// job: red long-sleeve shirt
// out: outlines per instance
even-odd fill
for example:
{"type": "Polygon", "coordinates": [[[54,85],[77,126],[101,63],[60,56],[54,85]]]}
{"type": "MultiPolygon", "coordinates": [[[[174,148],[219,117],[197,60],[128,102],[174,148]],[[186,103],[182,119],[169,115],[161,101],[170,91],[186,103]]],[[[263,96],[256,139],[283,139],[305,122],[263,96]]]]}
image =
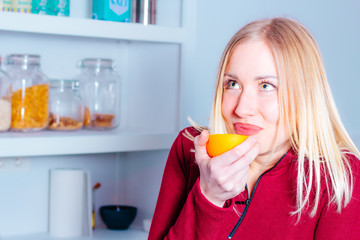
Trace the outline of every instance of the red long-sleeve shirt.
{"type": "MultiPolygon", "coordinates": [[[[227,201],[226,206],[222,208],[216,206],[209,202],[201,192],[199,185],[199,169],[195,162],[194,152],[190,151],[194,148],[194,142],[183,136],[184,130],[182,130],[176,139],[170,151],[166,165],[149,235],[149,240],[169,239],[192,240],[227,239],[237,222],[241,222],[232,239],[294,239],[298,240],[305,239],[333,239],[339,240],[360,239],[360,177],[358,177],[360,162],[356,157],[349,155],[351,165],[353,170],[354,184],[353,196],[349,204],[342,210],[341,214],[337,213],[335,205],[328,206],[328,197],[326,185],[322,184],[322,193],[317,213],[312,219],[306,212],[301,215],[300,222],[296,223],[298,216],[289,214],[295,210],[297,169],[296,164],[297,156],[293,151],[289,151],[274,167],[267,171],[258,179],[251,196],[247,196],[247,189],[232,200],[227,201]],[[243,219],[239,221],[241,215],[243,219]]],[[[200,134],[193,128],[187,128],[192,135],[200,134]]],[[[311,201],[309,207],[313,206],[311,201]]]]}

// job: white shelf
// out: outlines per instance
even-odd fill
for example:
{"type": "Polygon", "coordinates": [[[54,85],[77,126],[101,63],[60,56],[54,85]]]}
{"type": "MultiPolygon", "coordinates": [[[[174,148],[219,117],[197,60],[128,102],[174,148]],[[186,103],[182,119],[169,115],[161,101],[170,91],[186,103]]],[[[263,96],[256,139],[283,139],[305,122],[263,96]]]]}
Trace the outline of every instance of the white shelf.
{"type": "MultiPolygon", "coordinates": [[[[98,229],[94,230],[92,238],[88,237],[68,238],[65,239],[68,240],[104,240],[102,239],[111,240],[129,240],[127,239],[136,240],[146,240],[148,237],[148,233],[142,230],[138,229],[131,229],[131,228],[127,230],[116,230],[98,229]]],[[[37,233],[35,234],[29,234],[2,238],[2,240],[27,240],[31,239],[42,240],[53,240],[57,239],[58,240],[59,238],[50,237],[48,233],[37,233]]]]}
{"type": "Polygon", "coordinates": [[[88,19],[65,17],[42,15],[8,12],[0,12],[0,31],[6,31],[32,33],[59,35],[68,36],[87,37],[108,39],[125,40],[148,41],[154,42],[177,43],[183,43],[185,40],[185,31],[181,28],[163,27],[155,25],[149,25],[145,26],[137,23],[126,23],[106,21],[88,19]]]}
{"type": "Polygon", "coordinates": [[[104,153],[129,151],[158,150],[169,149],[176,136],[176,133],[164,133],[133,131],[124,131],[119,129],[110,131],[98,131],[82,130],[70,132],[45,131],[30,133],[24,133],[8,132],[0,133],[0,157],[40,156],[51,155],[88,154],[95,153],[104,153]]]}

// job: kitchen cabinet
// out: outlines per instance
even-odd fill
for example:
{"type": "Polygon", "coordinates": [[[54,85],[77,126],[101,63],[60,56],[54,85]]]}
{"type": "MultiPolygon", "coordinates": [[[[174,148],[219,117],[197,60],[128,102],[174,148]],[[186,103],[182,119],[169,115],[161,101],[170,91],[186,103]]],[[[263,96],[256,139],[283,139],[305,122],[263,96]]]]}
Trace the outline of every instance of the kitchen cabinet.
{"type": "Polygon", "coordinates": [[[56,133],[47,131],[29,134],[5,133],[0,135],[0,145],[4,147],[0,157],[87,153],[108,152],[160,149],[167,149],[177,130],[179,107],[179,86],[180,47],[185,41],[185,30],[180,27],[166,27],[154,25],[145,26],[140,24],[99,21],[88,19],[60,17],[4,12],[0,12],[0,19],[0,53],[3,57],[11,53],[32,53],[41,55],[43,72],[51,78],[73,78],[76,74],[76,63],[81,59],[89,56],[113,58],[117,64],[116,69],[122,77],[121,112],[121,124],[118,129],[108,132],[96,132],[82,131],[70,133],[56,133]],[[165,72],[158,75],[157,71],[165,72]],[[94,48],[101,49],[93,51],[94,48]],[[147,85],[151,86],[145,89],[147,85]]]}
{"type": "MultiPolygon", "coordinates": [[[[80,17],[71,17],[80,14],[70,14],[70,17],[62,17],[5,12],[0,12],[0,52],[4,68],[5,56],[14,53],[37,54],[41,56],[41,69],[49,78],[72,79],[79,71],[77,64],[81,59],[89,57],[112,58],[115,62],[115,68],[121,77],[121,107],[120,126],[116,129],[108,131],[96,131],[84,130],[69,132],[44,131],[31,133],[23,133],[5,132],[0,134],[0,159],[30,158],[41,159],[41,166],[48,163],[42,159],[56,159],[58,166],[79,158],[82,165],[87,166],[86,159],[95,156],[103,158],[111,158],[112,163],[120,168],[121,163],[140,155],[156,161],[160,150],[162,156],[166,154],[177,134],[180,124],[182,92],[186,54],[189,50],[189,33],[183,21],[194,12],[194,4],[189,0],[179,0],[173,1],[157,0],[157,24],[144,26],[136,23],[124,23],[94,20],[80,17]]],[[[147,239],[147,233],[140,229],[139,225],[127,231],[108,231],[104,229],[95,229],[93,239],[147,239]]],[[[17,235],[5,230],[6,226],[1,226],[0,231],[0,239],[51,239],[46,231],[38,233],[36,229],[29,226],[17,235]]],[[[7,223],[9,228],[14,228],[3,213],[0,223],[7,223]]],[[[1,194],[6,194],[10,203],[12,190],[4,188],[1,194]]],[[[130,201],[141,202],[136,193],[131,193],[130,201]]],[[[108,184],[114,188],[125,185],[126,181],[108,184]]],[[[115,177],[106,181],[118,181],[117,170],[108,175],[115,177]]],[[[6,180],[15,178],[9,170],[6,176],[1,176],[6,180]]],[[[84,0],[76,0],[78,4],[87,7],[88,3],[84,0]]],[[[42,217],[42,226],[46,225],[46,217],[42,217]]],[[[21,214],[15,208],[15,215],[21,214]]],[[[41,211],[45,216],[44,209],[37,209],[41,211]]],[[[47,193],[41,192],[46,197],[47,193]]]]}

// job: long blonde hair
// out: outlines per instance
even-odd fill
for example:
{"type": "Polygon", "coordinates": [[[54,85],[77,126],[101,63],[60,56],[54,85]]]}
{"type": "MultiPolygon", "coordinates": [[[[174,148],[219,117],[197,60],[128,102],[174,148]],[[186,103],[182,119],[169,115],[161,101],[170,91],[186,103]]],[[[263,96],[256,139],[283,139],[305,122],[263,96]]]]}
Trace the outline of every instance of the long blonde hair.
{"type": "Polygon", "coordinates": [[[235,46],[246,41],[257,40],[262,40],[266,42],[273,53],[277,69],[279,81],[279,88],[278,92],[280,111],[280,122],[289,128],[291,146],[298,153],[298,164],[296,207],[293,214],[298,214],[298,219],[309,201],[311,192],[315,191],[314,202],[309,216],[314,216],[317,210],[320,197],[321,180],[322,174],[326,174],[325,181],[332,189],[330,202],[334,202],[339,213],[342,207],[347,205],[351,198],[353,183],[351,168],[345,154],[349,152],[359,156],[359,152],[349,136],[340,119],[327,79],[321,54],[316,42],[310,33],[299,22],[286,18],[275,18],[255,21],[250,23],[238,31],[229,42],[224,51],[220,63],[217,78],[217,82],[209,129],[211,133],[227,133],[225,121],[221,110],[223,90],[223,80],[224,72],[235,46]]]}

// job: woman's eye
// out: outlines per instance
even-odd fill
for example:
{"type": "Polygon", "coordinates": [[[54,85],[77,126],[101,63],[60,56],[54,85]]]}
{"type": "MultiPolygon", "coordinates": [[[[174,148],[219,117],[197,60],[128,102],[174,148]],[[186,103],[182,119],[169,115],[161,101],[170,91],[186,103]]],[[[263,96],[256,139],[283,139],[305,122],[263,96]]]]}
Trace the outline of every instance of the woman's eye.
{"type": "Polygon", "coordinates": [[[270,91],[276,89],[276,88],[273,84],[265,82],[264,82],[260,84],[260,89],[264,91],[270,91]]]}
{"type": "Polygon", "coordinates": [[[225,86],[226,89],[239,89],[239,87],[238,83],[234,80],[227,80],[225,86]]]}

